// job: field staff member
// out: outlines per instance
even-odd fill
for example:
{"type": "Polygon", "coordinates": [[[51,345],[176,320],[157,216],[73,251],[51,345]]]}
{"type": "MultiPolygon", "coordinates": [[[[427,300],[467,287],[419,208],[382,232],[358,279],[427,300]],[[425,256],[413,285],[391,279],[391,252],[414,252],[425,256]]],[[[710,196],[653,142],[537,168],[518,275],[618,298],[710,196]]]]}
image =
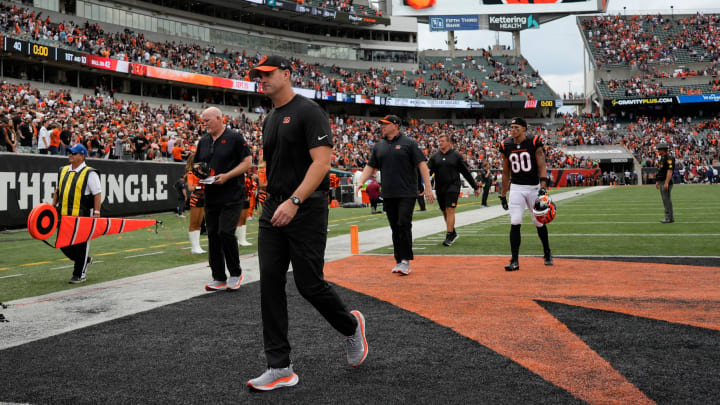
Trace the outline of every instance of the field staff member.
{"type": "Polygon", "coordinates": [[[656,188],[659,189],[664,207],[665,215],[665,219],[659,222],[664,223],[673,223],[674,219],[673,208],[671,198],[671,192],[673,185],[672,179],[675,167],[675,158],[668,153],[669,147],[666,143],[661,143],[656,148],[660,156],[659,159],[659,165],[656,177],[656,188]]]}
{"type": "Polygon", "coordinates": [[[373,147],[370,158],[361,175],[356,192],[359,193],[362,186],[372,174],[375,169],[382,170],[382,194],[384,207],[391,229],[396,265],[391,272],[406,275],[410,273],[409,261],[414,258],[412,247],[412,215],[419,188],[417,170],[419,170],[425,185],[424,193],[428,203],[433,203],[434,199],[427,165],[424,154],[415,141],[399,132],[401,122],[400,118],[394,115],[388,115],[379,121],[381,125],[382,140],[373,147]]]}
{"type": "MultiPolygon", "coordinates": [[[[521,235],[520,231],[523,215],[526,207],[532,211],[535,199],[540,195],[545,195],[548,182],[546,164],[542,137],[537,135],[530,139],[526,137],[527,124],[523,118],[514,118],[511,122],[510,129],[511,137],[503,141],[500,147],[503,158],[503,166],[502,189],[500,198],[503,209],[510,210],[511,228],[510,234],[511,256],[510,264],[505,266],[505,271],[514,271],[519,269],[518,255],[521,242],[521,235]],[[510,192],[509,208],[506,196],[510,192]]],[[[553,265],[553,261],[548,239],[548,233],[546,225],[541,223],[532,215],[532,219],[544,249],[544,262],[546,266],[553,265]]]]}
{"type": "Polygon", "coordinates": [[[334,329],[346,336],[347,360],[352,367],[359,366],[367,356],[364,316],[358,311],[348,312],[344,304],[323,275],[324,255],[327,241],[329,176],[333,139],[328,116],[315,102],[295,93],[291,86],[291,63],[281,56],[269,56],[260,60],[250,73],[251,78],[259,77],[263,92],[272,100],[274,107],[263,122],[263,154],[267,167],[267,195],[259,221],[258,247],[264,344],[267,366],[265,373],[247,382],[250,388],[264,391],[297,385],[299,377],[293,371],[290,356],[291,348],[288,339],[288,317],[285,287],[289,264],[292,263],[294,280],[300,294],[315,307],[334,329]]]}
{"type": "Polygon", "coordinates": [[[450,246],[457,240],[458,236],[455,230],[455,212],[460,191],[460,179],[459,175],[462,174],[473,189],[476,197],[480,195],[480,188],[472,176],[468,167],[461,154],[452,148],[452,142],[447,134],[441,134],[438,138],[438,144],[439,150],[432,155],[428,161],[428,166],[430,174],[435,174],[435,187],[438,204],[443,214],[446,224],[447,235],[443,245],[450,246]]]}
{"type": "Polygon", "coordinates": [[[213,281],[205,286],[207,291],[226,290],[235,290],[239,288],[242,280],[242,271],[240,266],[237,240],[235,236],[236,226],[240,218],[244,196],[244,173],[252,166],[251,153],[243,136],[225,126],[221,111],[215,107],[210,107],[203,112],[201,117],[207,133],[199,142],[195,158],[195,164],[202,162],[206,163],[215,176],[214,182],[205,186],[205,206],[208,237],[209,262],[212,272],[213,281]],[[225,270],[226,264],[230,275],[228,280],[225,270]]]}
{"type": "MultiPolygon", "coordinates": [[[[68,158],[70,165],[63,167],[58,178],[58,188],[53,195],[52,205],[58,208],[59,215],[80,216],[91,216],[99,219],[102,198],[100,178],[96,170],[86,165],[87,150],[82,144],[77,144],[68,149],[68,158]]],[[[74,262],[72,278],[68,282],[72,284],[85,282],[87,266],[92,262],[92,258],[88,256],[89,248],[89,240],[82,243],[60,248],[67,258],[74,262]]]]}

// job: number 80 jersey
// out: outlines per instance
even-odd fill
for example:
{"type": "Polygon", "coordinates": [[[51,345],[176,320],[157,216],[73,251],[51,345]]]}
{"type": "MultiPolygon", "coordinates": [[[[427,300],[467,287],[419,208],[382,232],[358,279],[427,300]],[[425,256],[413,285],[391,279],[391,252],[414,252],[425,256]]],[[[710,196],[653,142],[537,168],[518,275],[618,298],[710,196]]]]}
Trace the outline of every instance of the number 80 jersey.
{"type": "Polygon", "coordinates": [[[523,185],[535,185],[539,184],[539,179],[538,166],[536,158],[536,150],[543,147],[543,138],[538,134],[531,138],[527,137],[520,144],[516,144],[511,136],[500,145],[500,149],[502,153],[508,160],[510,166],[511,176],[511,183],[523,185]]]}

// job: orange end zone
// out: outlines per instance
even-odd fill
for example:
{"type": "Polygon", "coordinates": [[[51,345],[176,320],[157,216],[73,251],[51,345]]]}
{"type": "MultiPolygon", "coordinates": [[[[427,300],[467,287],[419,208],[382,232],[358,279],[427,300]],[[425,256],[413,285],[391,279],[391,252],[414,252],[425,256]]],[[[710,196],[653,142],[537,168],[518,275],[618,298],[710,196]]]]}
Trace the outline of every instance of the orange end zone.
{"type": "Polygon", "coordinates": [[[503,269],[508,257],[421,256],[412,262],[410,276],[402,277],[390,272],[395,263],[392,256],[353,256],[325,264],[325,275],[328,281],[382,300],[425,317],[450,328],[509,358],[583,400],[592,403],[653,403],[565,326],[534,301],[543,300],[622,313],[711,329],[720,330],[720,268],[570,259],[556,259],[553,267],[545,267],[541,258],[520,257],[520,271],[507,273],[503,269]]]}

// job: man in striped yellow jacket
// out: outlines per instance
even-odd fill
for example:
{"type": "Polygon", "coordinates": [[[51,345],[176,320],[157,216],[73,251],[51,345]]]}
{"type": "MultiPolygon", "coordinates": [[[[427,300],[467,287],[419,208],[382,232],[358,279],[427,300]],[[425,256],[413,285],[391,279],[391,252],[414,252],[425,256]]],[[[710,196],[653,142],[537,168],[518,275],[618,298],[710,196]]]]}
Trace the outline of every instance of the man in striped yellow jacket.
{"type": "MultiPolygon", "coordinates": [[[[100,209],[102,200],[100,179],[96,170],[86,165],[87,150],[82,144],[77,144],[68,149],[70,165],[62,167],[58,180],[58,187],[53,196],[53,206],[57,207],[60,216],[91,216],[98,219],[101,213],[100,209]]],[[[63,252],[74,264],[73,274],[68,283],[75,284],[85,282],[87,266],[92,262],[92,258],[88,255],[89,249],[89,241],[60,248],[63,252]]]]}

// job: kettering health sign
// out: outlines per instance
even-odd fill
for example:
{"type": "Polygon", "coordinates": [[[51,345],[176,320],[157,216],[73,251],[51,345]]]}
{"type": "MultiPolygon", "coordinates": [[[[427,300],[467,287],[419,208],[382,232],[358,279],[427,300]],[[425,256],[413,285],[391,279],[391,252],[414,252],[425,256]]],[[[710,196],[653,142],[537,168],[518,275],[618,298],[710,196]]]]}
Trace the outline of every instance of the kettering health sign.
{"type": "Polygon", "coordinates": [[[430,31],[449,31],[472,30],[479,30],[479,16],[475,15],[452,15],[448,16],[439,16],[429,17],[429,21],[430,31]]]}

